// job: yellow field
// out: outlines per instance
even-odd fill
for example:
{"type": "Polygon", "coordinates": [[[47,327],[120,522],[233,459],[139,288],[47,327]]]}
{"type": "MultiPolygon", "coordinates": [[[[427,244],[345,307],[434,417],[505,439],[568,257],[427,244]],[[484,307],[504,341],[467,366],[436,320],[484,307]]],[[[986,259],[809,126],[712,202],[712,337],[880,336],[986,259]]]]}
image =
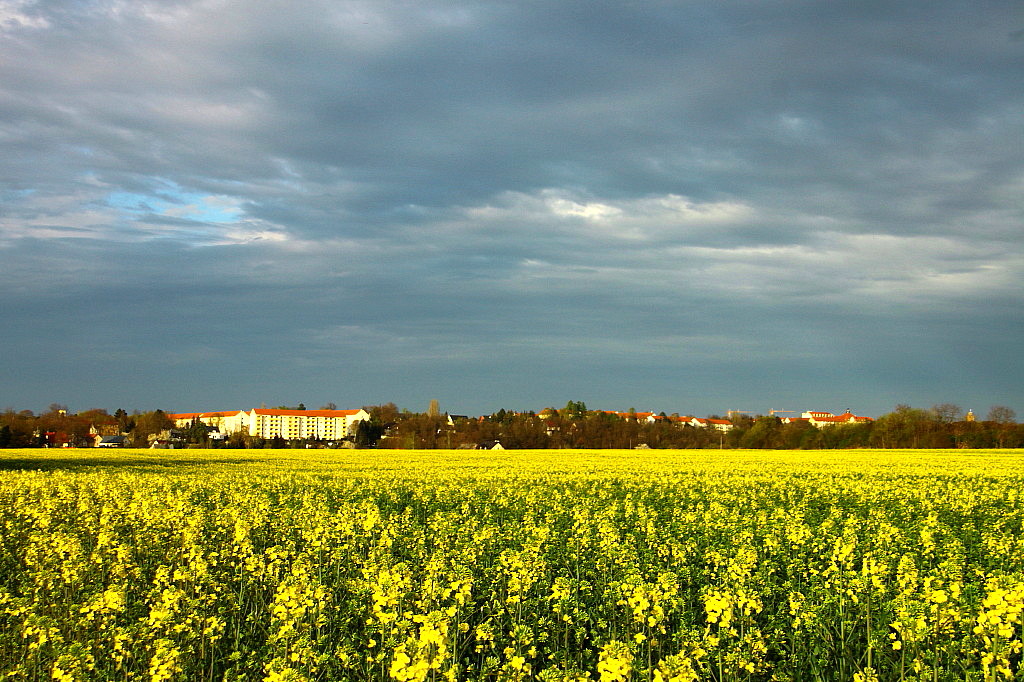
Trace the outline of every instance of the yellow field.
{"type": "Polygon", "coordinates": [[[0,450],[0,680],[661,680],[972,680],[1021,679],[1021,623],[1024,606],[1024,453],[1017,451],[361,451],[198,451],[0,450]]]}

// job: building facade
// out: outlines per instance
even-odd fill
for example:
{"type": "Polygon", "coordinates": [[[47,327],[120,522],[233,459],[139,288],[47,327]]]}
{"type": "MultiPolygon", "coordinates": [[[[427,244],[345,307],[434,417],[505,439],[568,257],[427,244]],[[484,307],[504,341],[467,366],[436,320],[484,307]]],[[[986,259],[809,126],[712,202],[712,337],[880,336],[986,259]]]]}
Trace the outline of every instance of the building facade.
{"type": "Polygon", "coordinates": [[[195,419],[200,422],[216,429],[222,433],[230,433],[224,427],[225,421],[235,417],[240,411],[224,411],[220,412],[184,413],[166,415],[174,422],[176,428],[182,429],[189,428],[195,419]]]}
{"type": "Polygon", "coordinates": [[[173,414],[168,416],[175,421],[176,426],[184,428],[196,420],[213,427],[224,434],[243,433],[256,437],[295,440],[313,439],[324,440],[341,440],[354,435],[358,422],[369,420],[370,415],[364,409],[340,410],[304,410],[255,408],[247,411],[239,411],[173,414]]]}
{"type": "Polygon", "coordinates": [[[817,427],[832,426],[846,424],[852,424],[872,422],[874,420],[869,417],[857,416],[848,410],[844,414],[836,415],[830,412],[820,411],[809,411],[802,413],[800,419],[792,418],[783,420],[784,422],[807,421],[817,427]]]}

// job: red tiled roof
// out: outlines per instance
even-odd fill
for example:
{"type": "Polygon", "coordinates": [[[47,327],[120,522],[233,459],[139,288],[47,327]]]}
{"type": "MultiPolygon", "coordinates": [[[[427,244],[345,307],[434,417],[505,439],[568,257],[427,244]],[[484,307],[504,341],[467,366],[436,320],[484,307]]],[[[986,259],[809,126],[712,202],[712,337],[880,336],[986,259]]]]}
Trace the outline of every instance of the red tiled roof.
{"type": "Polygon", "coordinates": [[[852,413],[848,411],[843,414],[838,416],[837,419],[842,419],[846,421],[873,421],[873,419],[869,417],[865,417],[857,416],[852,413]]]}
{"type": "Polygon", "coordinates": [[[250,412],[258,415],[275,416],[299,416],[322,417],[345,417],[353,415],[359,412],[359,409],[342,410],[305,410],[283,409],[256,408],[250,412]]]}
{"type": "Polygon", "coordinates": [[[814,421],[824,423],[838,423],[861,422],[868,422],[874,420],[869,417],[865,417],[857,416],[848,411],[841,415],[833,415],[829,413],[811,412],[814,421]],[[819,415],[828,415],[826,416],[817,416],[819,415]]]}
{"type": "Polygon", "coordinates": [[[182,419],[186,419],[209,417],[218,417],[231,416],[239,413],[242,410],[231,410],[233,411],[211,412],[181,413],[171,414],[166,415],[171,419],[175,420],[182,419]]]}
{"type": "Polygon", "coordinates": [[[636,412],[632,413],[628,412],[602,410],[603,413],[615,415],[623,419],[628,419],[632,418],[641,419],[647,419],[648,417],[655,416],[653,412],[636,412]]]}
{"type": "MultiPolygon", "coordinates": [[[[258,415],[275,416],[301,416],[324,417],[346,417],[358,413],[360,409],[340,410],[289,410],[262,408],[257,408],[251,411],[258,415]]],[[[231,410],[229,411],[185,413],[170,414],[166,415],[173,420],[201,418],[226,417],[235,415],[241,412],[251,412],[244,410],[231,410]]]]}

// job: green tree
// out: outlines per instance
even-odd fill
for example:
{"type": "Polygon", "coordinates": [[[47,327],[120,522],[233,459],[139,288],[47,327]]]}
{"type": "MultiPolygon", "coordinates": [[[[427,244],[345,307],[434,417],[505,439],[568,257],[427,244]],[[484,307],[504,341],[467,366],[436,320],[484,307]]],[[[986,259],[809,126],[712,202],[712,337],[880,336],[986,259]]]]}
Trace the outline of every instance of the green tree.
{"type": "Polygon", "coordinates": [[[575,401],[569,400],[560,415],[565,419],[574,420],[581,419],[586,416],[587,412],[586,404],[582,401],[575,401]]]}
{"type": "Polygon", "coordinates": [[[158,409],[153,411],[134,415],[134,420],[135,424],[130,434],[131,443],[136,447],[143,447],[148,445],[149,436],[154,435],[173,428],[174,423],[166,414],[163,410],[158,409]]]}
{"type": "Polygon", "coordinates": [[[371,414],[370,419],[357,422],[354,441],[358,447],[376,447],[383,435],[385,430],[385,426],[380,420],[379,415],[371,414]]]}
{"type": "Polygon", "coordinates": [[[778,438],[781,422],[779,418],[771,416],[757,418],[752,426],[741,437],[739,444],[741,448],[778,448],[780,443],[778,438]]]}
{"type": "Polygon", "coordinates": [[[892,448],[917,448],[948,447],[952,438],[941,425],[934,412],[916,409],[904,404],[896,405],[895,411],[879,417],[873,426],[869,442],[873,447],[892,448]]]}
{"type": "Polygon", "coordinates": [[[840,424],[821,429],[822,438],[820,447],[831,449],[838,449],[860,447],[866,447],[869,443],[873,425],[869,423],[858,423],[856,424],[840,424]]]}
{"type": "Polygon", "coordinates": [[[35,444],[33,440],[33,433],[36,427],[35,415],[29,409],[17,413],[11,408],[0,414],[0,425],[7,428],[10,434],[7,447],[29,447],[35,444]]]}
{"type": "Polygon", "coordinates": [[[135,421],[124,409],[118,408],[115,412],[114,416],[119,426],[120,432],[126,434],[131,432],[135,426],[135,421]]]}
{"type": "Polygon", "coordinates": [[[198,418],[194,418],[188,428],[184,430],[183,435],[187,443],[209,446],[209,435],[210,429],[205,423],[201,422],[198,418]]]}

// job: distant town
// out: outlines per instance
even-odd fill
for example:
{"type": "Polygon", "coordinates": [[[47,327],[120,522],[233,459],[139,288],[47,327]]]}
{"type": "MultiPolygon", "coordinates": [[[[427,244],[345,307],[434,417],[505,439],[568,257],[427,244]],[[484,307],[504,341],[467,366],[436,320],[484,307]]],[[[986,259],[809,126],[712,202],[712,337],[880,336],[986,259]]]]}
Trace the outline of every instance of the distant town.
{"type": "Polygon", "coordinates": [[[73,447],[178,449],[183,448],[360,448],[425,449],[674,448],[723,448],[818,449],[866,447],[885,448],[1018,448],[1024,446],[1024,425],[1018,424],[1014,410],[1004,406],[992,406],[982,418],[951,403],[923,409],[902,405],[876,419],[851,412],[768,410],[766,414],[737,410],[705,417],[631,410],[617,411],[589,409],[583,401],[570,401],[562,408],[547,407],[535,412],[501,410],[488,415],[475,416],[444,413],[434,400],[425,412],[410,412],[391,403],[340,410],[333,403],[313,410],[300,405],[183,413],[91,410],[71,414],[64,405],[52,404],[43,414],[9,409],[0,414],[0,447],[73,447]]]}

